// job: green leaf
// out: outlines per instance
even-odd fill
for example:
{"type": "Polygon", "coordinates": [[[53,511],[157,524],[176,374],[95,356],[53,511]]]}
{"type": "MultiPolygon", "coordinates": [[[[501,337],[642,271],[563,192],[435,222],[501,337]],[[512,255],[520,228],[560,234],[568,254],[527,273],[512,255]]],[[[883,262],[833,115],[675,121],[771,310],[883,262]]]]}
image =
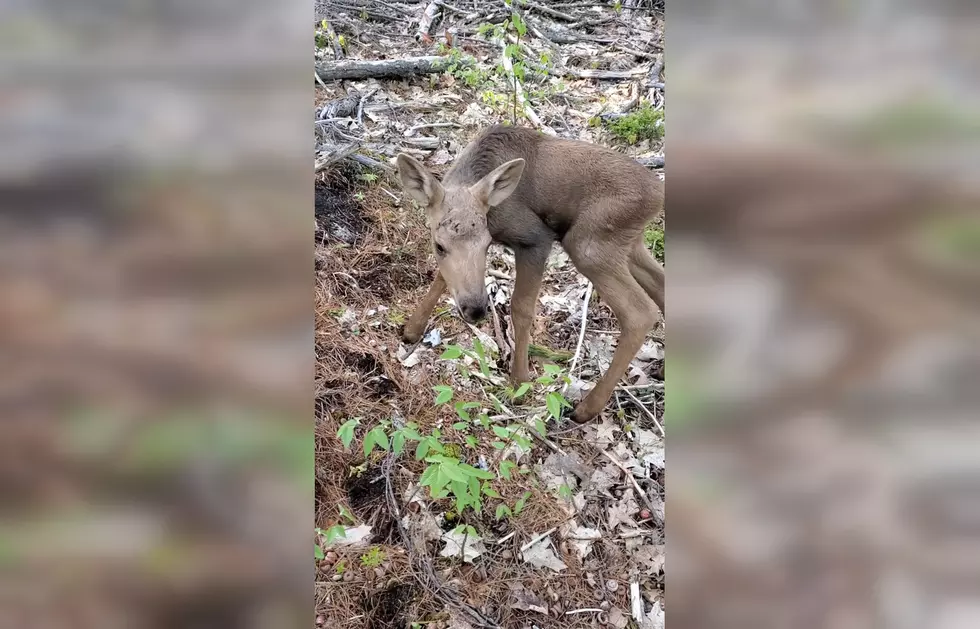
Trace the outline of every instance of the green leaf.
{"type": "Polygon", "coordinates": [[[354,523],[355,521],[353,514],[342,504],[338,504],[339,511],[341,516],[349,521],[349,522],[354,523]]]}
{"type": "Polygon", "coordinates": [[[519,515],[525,507],[528,499],[531,495],[530,491],[524,493],[522,497],[515,503],[513,511],[515,515],[519,515]]]}
{"type": "Polygon", "coordinates": [[[558,489],[559,496],[566,500],[571,500],[572,494],[570,487],[566,484],[562,484],[558,489]]]}
{"type": "Polygon", "coordinates": [[[562,367],[552,364],[544,364],[543,368],[546,373],[550,375],[555,376],[559,375],[562,371],[562,367]]]}
{"type": "Polygon", "coordinates": [[[435,405],[441,405],[450,401],[453,395],[453,390],[451,387],[444,385],[439,385],[432,388],[438,394],[435,400],[435,405]]]}
{"type": "Polygon", "coordinates": [[[554,381],[554,377],[545,375],[546,376],[541,376],[534,381],[537,383],[543,385],[551,385],[554,381]]]}
{"type": "Polygon", "coordinates": [[[386,451],[389,451],[389,442],[383,426],[376,426],[365,436],[364,445],[365,458],[369,456],[375,445],[386,451]]]}
{"type": "Polygon", "coordinates": [[[497,449],[503,449],[507,447],[507,444],[503,442],[497,441],[493,441],[495,442],[492,442],[493,447],[497,449]]]}
{"type": "Polygon", "coordinates": [[[489,377],[490,375],[490,371],[483,345],[478,337],[474,339],[474,347],[478,356],[478,360],[480,365],[481,371],[483,375],[489,377]]]}
{"type": "Polygon", "coordinates": [[[344,445],[345,449],[350,447],[351,442],[353,441],[355,429],[360,422],[359,418],[355,418],[349,420],[342,425],[340,427],[337,432],[338,437],[344,445]]]}
{"type": "Polygon", "coordinates": [[[470,475],[468,481],[468,488],[471,496],[478,500],[481,488],[479,479],[474,475],[470,475]]]}
{"type": "Polygon", "coordinates": [[[506,428],[499,426],[495,425],[491,428],[494,434],[503,439],[511,439],[512,431],[506,428]]]}
{"type": "Polygon", "coordinates": [[[452,425],[455,430],[459,431],[463,431],[469,428],[469,424],[464,421],[460,421],[462,422],[457,422],[452,425]]]}
{"type": "Polygon", "coordinates": [[[376,436],[373,430],[366,434],[363,442],[363,446],[364,454],[365,458],[369,457],[374,448],[375,444],[376,436]]]}
{"type": "Polygon", "coordinates": [[[512,461],[508,460],[505,460],[500,463],[499,472],[500,476],[507,480],[511,480],[511,470],[515,468],[516,464],[512,461]]]}
{"type": "Polygon", "coordinates": [[[425,469],[420,477],[419,482],[419,486],[429,486],[435,478],[438,469],[438,465],[431,465],[425,469]]]}
{"type": "Polygon", "coordinates": [[[417,426],[413,423],[408,423],[401,431],[407,438],[411,440],[418,441],[422,439],[421,435],[417,432],[417,426]]]}
{"type": "Polygon", "coordinates": [[[493,479],[494,475],[488,471],[464,463],[460,463],[458,466],[463,472],[472,477],[484,479],[493,479]]]}
{"type": "Polygon", "coordinates": [[[472,420],[462,402],[457,402],[454,407],[457,414],[461,419],[467,422],[472,420]]]}
{"type": "Polygon", "coordinates": [[[468,447],[474,448],[478,445],[478,441],[476,437],[472,435],[467,435],[465,440],[468,447]]]}
{"type": "Polygon", "coordinates": [[[483,483],[482,488],[482,493],[487,496],[494,498],[501,498],[501,495],[487,483],[483,483]]]}
{"type": "Polygon", "coordinates": [[[515,44],[508,44],[505,48],[505,54],[508,58],[513,59],[518,57],[520,52],[520,48],[515,44]]]}
{"type": "Polygon", "coordinates": [[[504,504],[499,504],[496,509],[495,516],[498,521],[505,517],[512,515],[512,511],[508,506],[504,504]]]}
{"type": "Polygon", "coordinates": [[[529,391],[531,387],[531,383],[524,383],[512,394],[512,399],[517,399],[523,396],[529,391]]]}
{"type": "Polygon", "coordinates": [[[562,396],[556,392],[549,392],[546,397],[546,402],[547,408],[552,417],[557,420],[561,418],[562,400],[562,396]]]}
{"type": "Polygon", "coordinates": [[[535,429],[538,434],[543,438],[547,437],[547,432],[545,424],[540,418],[535,418],[535,429]]]}
{"type": "Polygon", "coordinates": [[[478,419],[483,427],[485,429],[490,427],[490,421],[488,415],[484,414],[479,415],[478,419]]]}
{"type": "Polygon", "coordinates": [[[499,414],[505,412],[502,402],[492,393],[487,393],[493,403],[495,408],[499,414]]]}
{"type": "Polygon", "coordinates": [[[467,477],[465,473],[460,469],[459,464],[444,462],[440,466],[440,471],[452,480],[466,483],[467,477]]]}
{"type": "Polygon", "coordinates": [[[328,545],[339,539],[344,539],[346,536],[346,528],[342,525],[339,524],[332,526],[327,530],[325,538],[328,545]]]}
{"type": "Polygon", "coordinates": [[[405,437],[404,431],[396,431],[392,436],[391,442],[392,446],[392,450],[396,455],[400,455],[403,451],[406,440],[406,435],[405,437]]]}
{"type": "Polygon", "coordinates": [[[325,554],[320,546],[315,544],[314,549],[314,553],[315,559],[320,560],[324,559],[325,558],[325,554]]]}
{"type": "Polygon", "coordinates": [[[447,360],[457,359],[461,357],[463,353],[462,349],[458,346],[454,345],[449,345],[440,357],[440,359],[447,360]]]}
{"type": "Polygon", "coordinates": [[[416,460],[421,460],[425,458],[430,449],[430,438],[426,438],[420,441],[416,449],[415,456],[416,460]]]}

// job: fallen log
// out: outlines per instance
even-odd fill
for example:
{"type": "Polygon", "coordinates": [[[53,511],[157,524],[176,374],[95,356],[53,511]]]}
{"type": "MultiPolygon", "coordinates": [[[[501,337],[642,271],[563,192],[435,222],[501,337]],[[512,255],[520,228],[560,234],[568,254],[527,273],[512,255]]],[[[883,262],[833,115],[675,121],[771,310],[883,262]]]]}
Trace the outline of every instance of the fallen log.
{"type": "Polygon", "coordinates": [[[324,61],[316,64],[315,70],[318,77],[324,81],[347,80],[361,80],[371,78],[403,78],[417,75],[434,74],[444,72],[452,65],[467,66],[473,64],[473,59],[465,56],[458,59],[440,56],[417,57],[385,60],[352,60],[324,61]]]}

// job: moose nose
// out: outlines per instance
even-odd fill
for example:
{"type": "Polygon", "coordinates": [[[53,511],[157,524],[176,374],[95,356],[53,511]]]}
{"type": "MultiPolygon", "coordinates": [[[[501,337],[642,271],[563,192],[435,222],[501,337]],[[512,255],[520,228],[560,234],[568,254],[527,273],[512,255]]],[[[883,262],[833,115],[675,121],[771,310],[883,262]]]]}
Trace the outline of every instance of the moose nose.
{"type": "Polygon", "coordinates": [[[482,303],[472,304],[474,303],[468,303],[461,306],[461,311],[464,319],[470,323],[477,323],[485,317],[486,313],[486,305],[482,303]]]}

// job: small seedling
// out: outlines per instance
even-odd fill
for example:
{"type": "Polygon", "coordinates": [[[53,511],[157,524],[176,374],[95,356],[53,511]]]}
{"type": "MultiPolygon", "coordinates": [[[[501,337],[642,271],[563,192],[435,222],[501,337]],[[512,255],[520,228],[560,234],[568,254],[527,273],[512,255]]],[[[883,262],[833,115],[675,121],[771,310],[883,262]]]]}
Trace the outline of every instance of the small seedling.
{"type": "Polygon", "coordinates": [[[385,553],[378,547],[376,546],[371,548],[368,552],[361,556],[360,560],[363,566],[370,568],[374,568],[380,566],[384,561],[386,557],[385,553]]]}

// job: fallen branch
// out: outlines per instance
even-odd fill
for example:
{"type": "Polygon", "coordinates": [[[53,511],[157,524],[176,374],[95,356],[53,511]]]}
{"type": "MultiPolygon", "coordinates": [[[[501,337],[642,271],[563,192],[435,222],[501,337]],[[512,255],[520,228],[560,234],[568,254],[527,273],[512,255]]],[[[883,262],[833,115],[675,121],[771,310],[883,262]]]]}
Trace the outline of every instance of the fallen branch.
{"type": "Polygon", "coordinates": [[[322,158],[315,161],[315,173],[319,173],[331,165],[348,157],[354,153],[360,146],[356,143],[352,143],[339,147],[331,147],[328,151],[322,158]]]}
{"type": "Polygon", "coordinates": [[[465,56],[456,60],[440,56],[425,56],[388,60],[354,60],[326,61],[316,64],[316,74],[322,81],[351,80],[359,80],[371,78],[403,78],[417,75],[434,74],[444,72],[452,64],[467,66],[473,64],[473,59],[465,56]]]}
{"type": "Polygon", "coordinates": [[[546,6],[540,4],[536,2],[527,2],[527,6],[532,7],[540,13],[558,19],[568,22],[578,22],[579,18],[566,13],[561,12],[546,6]]]}

